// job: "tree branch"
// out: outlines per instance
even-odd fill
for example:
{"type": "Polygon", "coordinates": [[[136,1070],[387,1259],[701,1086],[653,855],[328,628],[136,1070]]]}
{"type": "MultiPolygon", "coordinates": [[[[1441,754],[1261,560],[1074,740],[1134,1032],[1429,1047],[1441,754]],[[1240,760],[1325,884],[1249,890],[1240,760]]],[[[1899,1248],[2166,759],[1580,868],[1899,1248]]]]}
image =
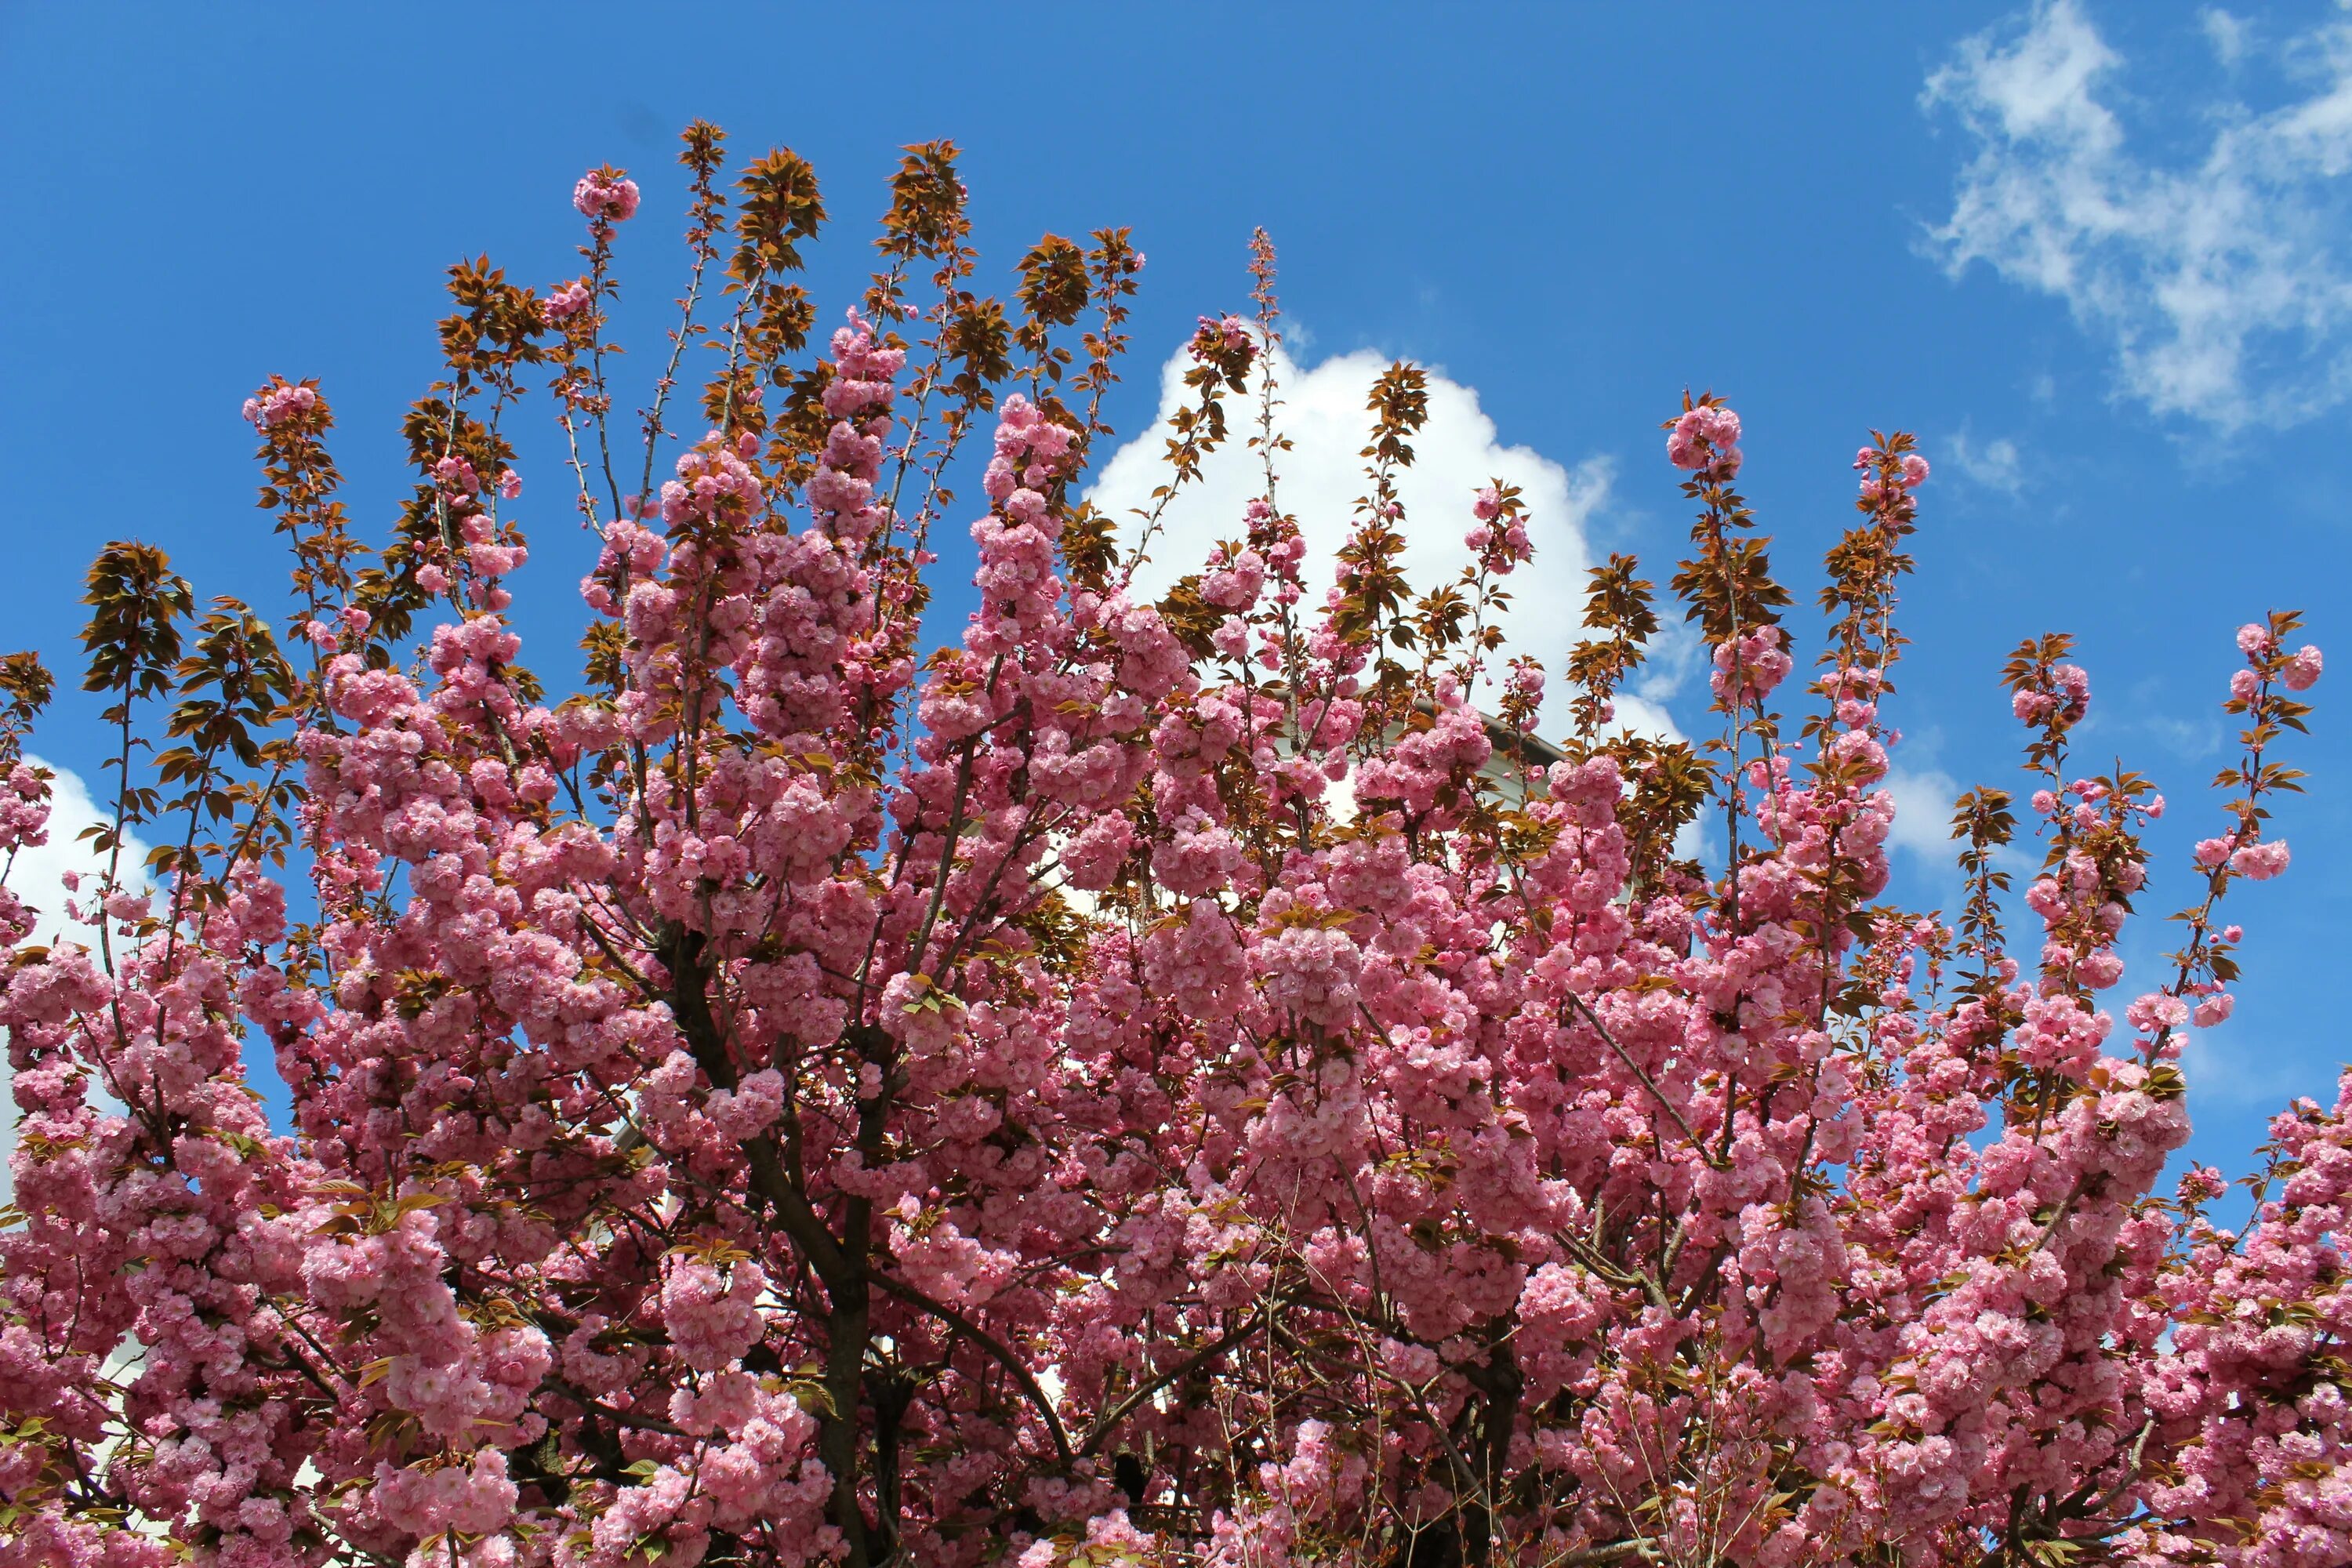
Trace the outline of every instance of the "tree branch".
{"type": "Polygon", "coordinates": [[[1043,1416],[1064,1467],[1074,1465],[1076,1458],[1066,1433],[1047,1395],[1024,1363],[1011,1349],[953,1309],[936,1300],[912,1286],[877,1270],[866,1276],[872,1284],[943,1321],[989,1353],[1015,1379],[1043,1416]]]}

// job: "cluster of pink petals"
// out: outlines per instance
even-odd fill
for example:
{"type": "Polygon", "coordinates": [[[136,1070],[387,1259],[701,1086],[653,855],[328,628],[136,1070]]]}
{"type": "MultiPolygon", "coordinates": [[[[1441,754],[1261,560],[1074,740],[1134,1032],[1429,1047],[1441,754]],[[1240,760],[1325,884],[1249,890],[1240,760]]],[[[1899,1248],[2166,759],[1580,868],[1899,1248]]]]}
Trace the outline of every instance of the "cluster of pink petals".
{"type": "Polygon", "coordinates": [[[1675,468],[1708,471],[1727,479],[1737,475],[1744,458],[1738,446],[1742,428],[1738,415],[1722,405],[1702,405],[1685,411],[1670,428],[1667,444],[1667,457],[1675,468]]]}
{"type": "Polygon", "coordinates": [[[634,181],[621,176],[618,171],[607,167],[589,172],[576,184],[572,199],[575,209],[593,221],[617,223],[633,217],[640,201],[639,188],[634,181]]]}
{"type": "Polygon", "coordinates": [[[268,429],[309,413],[320,405],[318,395],[311,386],[280,383],[261,397],[246,399],[241,416],[258,429],[268,429]]]}

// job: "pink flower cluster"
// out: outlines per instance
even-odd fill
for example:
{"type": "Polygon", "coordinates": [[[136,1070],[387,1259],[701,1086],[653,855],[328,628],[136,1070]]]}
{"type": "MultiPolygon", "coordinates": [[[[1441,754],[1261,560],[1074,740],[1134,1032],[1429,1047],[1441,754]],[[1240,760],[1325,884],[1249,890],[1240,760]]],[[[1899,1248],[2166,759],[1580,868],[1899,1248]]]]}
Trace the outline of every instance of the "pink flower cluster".
{"type": "Polygon", "coordinates": [[[1255,344],[1248,323],[1238,316],[1228,314],[1220,319],[1200,316],[1195,338],[1195,358],[1206,358],[1214,350],[1221,349],[1229,353],[1246,353],[1254,351],[1255,344]]]}
{"type": "Polygon", "coordinates": [[[618,223],[630,219],[637,210],[640,195],[637,184],[609,165],[584,174],[573,188],[572,205],[591,221],[618,223]]]}
{"type": "Polygon", "coordinates": [[[1667,457],[1675,468],[1707,472],[1726,480],[1737,475],[1744,459],[1738,444],[1742,431],[1738,415],[1722,405],[1704,403],[1683,413],[1671,426],[1667,442],[1667,457]]]}
{"type": "Polygon", "coordinates": [[[319,406],[320,401],[315,388],[306,384],[289,384],[278,381],[263,396],[246,399],[241,416],[257,429],[268,429],[304,416],[319,406]]]}
{"type": "Polygon", "coordinates": [[[1858,452],[1852,467],[1864,476],[1860,482],[1860,492],[1864,501],[1876,501],[1889,483],[1902,490],[1916,489],[1927,479],[1930,469],[1927,460],[1917,452],[1905,452],[1894,458],[1876,447],[1864,447],[1858,452]]]}
{"type": "Polygon", "coordinates": [[[588,306],[593,297],[585,279],[574,279],[551,289],[543,303],[543,313],[551,323],[561,323],[570,321],[588,306]]]}

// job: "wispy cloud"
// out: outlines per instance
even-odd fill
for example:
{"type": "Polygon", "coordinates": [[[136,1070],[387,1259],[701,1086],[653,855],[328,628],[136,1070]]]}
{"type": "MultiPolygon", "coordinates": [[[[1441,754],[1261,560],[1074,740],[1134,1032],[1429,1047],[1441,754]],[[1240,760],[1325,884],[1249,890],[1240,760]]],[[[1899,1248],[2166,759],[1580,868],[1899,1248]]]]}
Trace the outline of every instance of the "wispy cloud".
{"type": "Polygon", "coordinates": [[[2254,1107],[2283,1109],[2294,1095],[2315,1093],[2315,1085],[2328,1082],[2325,1075],[2315,1075],[2310,1064],[2295,1054],[2253,1044],[2243,1032],[2226,1026],[2217,1029],[2189,1031],[2179,1061],[2190,1090],[2192,1105],[2242,1109],[2254,1107]]]}
{"type": "Polygon", "coordinates": [[[2141,720],[2141,725],[2178,757],[2191,762],[2204,761],[2220,752],[2227,737],[2220,721],[2205,715],[2194,720],[2159,713],[2151,713],[2141,720]]]}
{"type": "Polygon", "coordinates": [[[2217,60],[2224,67],[2233,67],[2246,56],[2252,43],[2252,27],[2249,21],[2218,6],[2205,8],[2200,15],[2200,21],[2217,60]]]}
{"type": "Polygon", "coordinates": [[[2170,122],[2202,126],[2196,152],[2169,164],[2135,147],[2112,103],[2128,101],[2121,81],[2127,67],[2075,0],[2040,0],[2028,13],[1969,38],[1927,84],[1922,106],[1955,116],[1975,145],[1958,177],[1951,216],[1927,241],[1956,276],[1980,260],[2011,281],[2065,300],[2080,327],[2113,353],[2120,393],[2162,414],[2188,416],[2227,433],[2257,422],[2293,424],[2312,417],[2352,395],[2352,282],[2337,258],[2347,237],[2346,171],[2352,168],[2352,21],[2340,16],[2273,47],[2228,12],[2207,10],[2202,27],[2216,58],[2231,69],[2257,58],[2275,63],[2288,88],[2281,103],[2259,110],[2234,91],[2219,90],[2191,110],[2167,104],[2170,122]]]}
{"type": "Polygon", "coordinates": [[[1950,836],[1952,816],[1959,787],[1950,775],[1933,768],[1914,769],[1897,766],[1890,770],[1883,784],[1892,795],[1896,814],[1887,839],[1891,846],[1917,855],[1929,869],[1955,875],[1956,849],[1950,836]]]}
{"type": "Polygon", "coordinates": [[[1943,442],[1944,455],[1963,479],[1978,486],[2011,497],[2021,494],[2027,481],[2023,459],[2017,444],[2008,437],[1979,440],[1964,428],[1943,442]]]}

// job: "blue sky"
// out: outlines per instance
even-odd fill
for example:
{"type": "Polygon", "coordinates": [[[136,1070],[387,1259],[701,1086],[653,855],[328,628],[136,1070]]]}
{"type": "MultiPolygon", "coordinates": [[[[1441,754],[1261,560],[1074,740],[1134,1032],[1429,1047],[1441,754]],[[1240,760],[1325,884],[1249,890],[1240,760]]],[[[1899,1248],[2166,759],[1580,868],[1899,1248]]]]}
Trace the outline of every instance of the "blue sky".
{"type": "MultiPolygon", "coordinates": [[[[721,122],[740,154],[786,142],[815,163],[834,219],[811,285],[830,313],[853,297],[899,145],[942,135],[961,143],[985,273],[995,281],[1037,234],[1129,224],[1149,257],[1127,383],[1111,413],[1124,437],[1153,420],[1160,365],[1202,312],[1245,307],[1251,226],[1274,232],[1298,358],[1340,399],[1349,353],[1415,358],[1462,388],[1447,461],[1513,463],[1559,480],[1546,544],[1562,563],[1631,548],[1666,575],[1685,524],[1656,427],[1685,385],[1727,393],[1747,418],[1747,488],[1801,600],[1850,505],[1852,452],[1871,426],[1915,429],[1932,461],[1900,684],[1906,795],[1937,812],[1954,786],[2014,781],[2017,734],[1994,674],[2021,637],[2073,630],[2097,693],[2084,754],[2155,774],[2172,797],[2148,914],[2188,900],[2182,849],[2215,822],[2203,784],[2222,760],[2231,629],[2275,603],[2305,608],[2323,646],[2343,627],[2348,548],[2336,474],[2352,382],[2352,283],[2336,254],[2352,232],[2352,21],[2327,3],[2221,9],[2116,0],[2029,5],[1293,6],[799,7],[601,5],[131,6],[0,1],[0,447],[15,492],[7,642],[77,669],[79,574],[101,542],[128,533],[163,544],[202,591],[282,604],[282,563],[259,512],[240,400],[271,372],[323,379],[356,521],[380,531],[399,498],[397,417],[430,377],[442,268],[480,252],[538,285],[574,271],[571,182],[590,163],[626,163],[647,193],[622,250],[643,374],[679,275],[674,132],[696,115],[721,122]]],[[[2313,792],[2282,814],[2296,862],[2285,881],[2241,889],[2247,976],[2237,1014],[2191,1060],[2199,1154],[2241,1168],[2267,1111],[2295,1093],[2327,1094],[2347,1047],[2331,954],[2352,935],[2352,725],[2327,682],[2304,764],[2313,792]]],[[[536,555],[520,587],[542,669],[565,668],[583,542],[542,435],[523,447],[536,555]]],[[[37,749],[94,780],[103,750],[93,700],[63,696],[37,749]]],[[[1557,662],[1576,606],[1523,595],[1519,640],[1557,662]]],[[[1931,905],[1955,884],[1924,852],[1939,824],[1901,855],[1898,893],[1931,905]]],[[[1689,729],[1702,708],[1689,687],[1657,697],[1689,729]]],[[[2131,951],[2145,959],[2169,942],[2151,919],[2131,951]]]]}

